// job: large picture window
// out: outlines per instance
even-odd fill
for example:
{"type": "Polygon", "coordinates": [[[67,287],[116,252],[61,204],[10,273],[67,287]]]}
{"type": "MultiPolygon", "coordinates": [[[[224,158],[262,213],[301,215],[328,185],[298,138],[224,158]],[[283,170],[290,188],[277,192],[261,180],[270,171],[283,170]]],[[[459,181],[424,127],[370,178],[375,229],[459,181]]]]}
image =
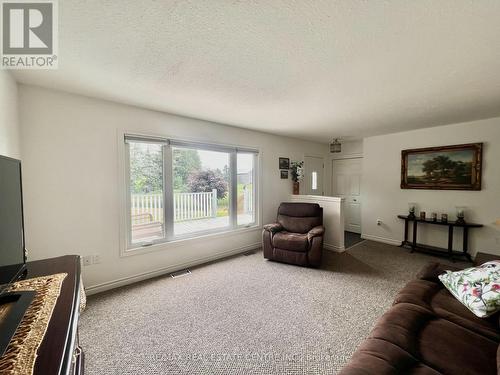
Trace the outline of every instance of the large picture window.
{"type": "Polygon", "coordinates": [[[257,151],[226,146],[202,144],[163,139],[148,138],[133,136],[125,136],[128,180],[128,240],[127,248],[134,248],[211,233],[253,226],[257,223],[257,186],[256,181],[257,151]]]}

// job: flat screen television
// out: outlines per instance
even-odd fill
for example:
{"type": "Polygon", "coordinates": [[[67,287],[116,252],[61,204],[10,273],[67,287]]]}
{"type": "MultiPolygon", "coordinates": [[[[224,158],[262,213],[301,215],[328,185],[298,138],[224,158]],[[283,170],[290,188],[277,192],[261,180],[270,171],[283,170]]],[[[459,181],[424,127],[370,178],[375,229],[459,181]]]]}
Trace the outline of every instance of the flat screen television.
{"type": "Polygon", "coordinates": [[[21,173],[21,161],[3,156],[0,156],[0,296],[7,286],[20,277],[24,271],[26,259],[25,250],[22,190],[21,173]]]}
{"type": "Polygon", "coordinates": [[[4,355],[8,348],[9,344],[33,299],[36,295],[36,291],[27,291],[11,292],[7,290],[10,284],[25,274],[26,264],[26,254],[25,250],[22,189],[21,174],[21,164],[19,160],[0,156],[0,305],[9,305],[0,320],[0,357],[4,355]]]}

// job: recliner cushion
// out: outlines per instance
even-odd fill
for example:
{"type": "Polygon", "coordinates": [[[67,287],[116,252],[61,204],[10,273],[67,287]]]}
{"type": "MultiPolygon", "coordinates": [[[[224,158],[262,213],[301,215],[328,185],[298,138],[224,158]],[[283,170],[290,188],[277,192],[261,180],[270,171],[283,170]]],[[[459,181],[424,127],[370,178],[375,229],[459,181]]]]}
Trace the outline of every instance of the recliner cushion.
{"type": "Polygon", "coordinates": [[[316,203],[309,203],[289,202],[285,202],[280,204],[278,211],[278,215],[283,215],[297,217],[305,217],[322,216],[322,208],[316,203]]]}
{"type": "Polygon", "coordinates": [[[293,233],[285,231],[275,233],[272,239],[273,247],[287,250],[291,251],[302,252],[307,252],[309,246],[307,234],[293,233]]]}
{"type": "Polygon", "coordinates": [[[303,234],[308,232],[314,227],[322,225],[322,217],[298,217],[283,215],[279,214],[278,217],[278,221],[286,231],[295,233],[299,233],[303,234]]]}
{"type": "Polygon", "coordinates": [[[277,248],[273,248],[273,258],[274,260],[286,263],[305,266],[309,265],[308,261],[308,257],[306,252],[302,252],[290,251],[282,249],[277,248]]]}

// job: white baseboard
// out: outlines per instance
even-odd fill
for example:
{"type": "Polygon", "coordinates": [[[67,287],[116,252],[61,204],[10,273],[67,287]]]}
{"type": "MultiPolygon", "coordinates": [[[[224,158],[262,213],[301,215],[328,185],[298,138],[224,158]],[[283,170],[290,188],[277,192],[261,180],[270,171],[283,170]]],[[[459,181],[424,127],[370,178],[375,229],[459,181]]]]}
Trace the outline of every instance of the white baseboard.
{"type": "Polygon", "coordinates": [[[368,240],[370,240],[387,244],[391,245],[400,246],[402,241],[400,240],[382,237],[373,235],[365,234],[361,234],[361,238],[368,240]]]}
{"type": "Polygon", "coordinates": [[[253,244],[221,252],[191,261],[177,264],[146,272],[122,278],[117,279],[107,282],[90,286],[85,288],[86,294],[91,295],[134,283],[155,277],[181,270],[182,269],[192,267],[220,259],[234,255],[261,248],[262,244],[259,242],[253,244]]]}
{"type": "Polygon", "coordinates": [[[329,244],[324,243],[323,248],[327,250],[335,252],[339,252],[340,253],[345,251],[345,247],[343,245],[342,247],[340,246],[329,244]]]}

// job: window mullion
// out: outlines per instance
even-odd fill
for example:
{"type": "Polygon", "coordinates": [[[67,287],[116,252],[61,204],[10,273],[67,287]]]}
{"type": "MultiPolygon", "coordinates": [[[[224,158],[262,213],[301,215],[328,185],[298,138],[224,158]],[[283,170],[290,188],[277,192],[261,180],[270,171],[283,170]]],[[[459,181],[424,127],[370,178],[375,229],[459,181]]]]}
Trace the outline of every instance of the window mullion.
{"type": "Polygon", "coordinates": [[[252,206],[254,215],[252,224],[259,223],[258,219],[259,211],[257,202],[260,200],[260,197],[258,196],[259,192],[258,186],[259,182],[258,174],[259,168],[258,162],[259,163],[258,155],[254,153],[253,156],[252,186],[253,194],[253,208],[252,206]]]}
{"type": "Polygon", "coordinates": [[[126,191],[127,189],[126,196],[126,204],[127,224],[126,229],[127,227],[127,248],[132,244],[132,219],[131,210],[132,212],[131,203],[131,188],[130,183],[131,185],[130,176],[130,147],[128,143],[125,143],[125,164],[127,167],[125,172],[126,184],[126,191]]]}
{"type": "Polygon", "coordinates": [[[229,167],[230,175],[230,217],[230,225],[232,229],[237,227],[237,168],[237,155],[236,151],[230,152],[230,169],[229,167]]]}
{"type": "Polygon", "coordinates": [[[174,214],[173,191],[173,175],[172,152],[170,145],[163,145],[163,156],[164,166],[163,170],[164,182],[164,212],[165,238],[168,240],[172,240],[174,236],[174,214]]]}

